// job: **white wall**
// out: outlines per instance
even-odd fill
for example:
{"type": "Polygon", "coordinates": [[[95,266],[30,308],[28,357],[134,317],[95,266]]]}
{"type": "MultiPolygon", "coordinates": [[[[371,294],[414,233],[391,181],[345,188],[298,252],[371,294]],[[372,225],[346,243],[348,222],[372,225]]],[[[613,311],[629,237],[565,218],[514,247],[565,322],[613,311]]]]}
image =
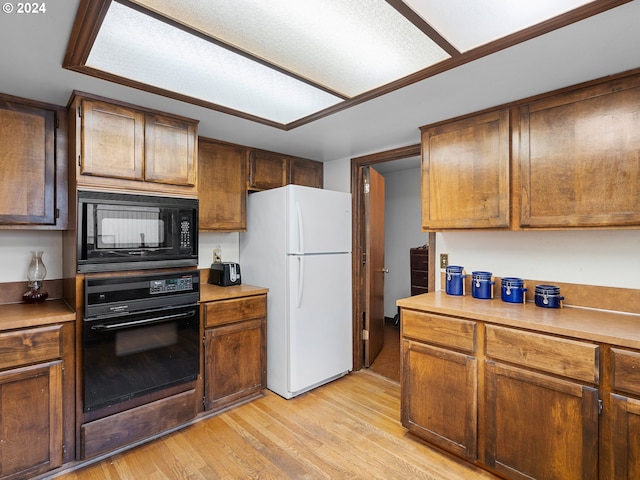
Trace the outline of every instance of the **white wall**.
{"type": "Polygon", "coordinates": [[[31,250],[43,250],[43,263],[47,269],[46,280],[62,278],[62,233],[57,231],[3,230],[0,233],[0,283],[25,281],[25,286],[27,281],[27,271],[31,257],[31,250]]]}
{"type": "Polygon", "coordinates": [[[198,252],[199,268],[209,268],[213,260],[213,251],[216,246],[220,246],[222,253],[222,262],[239,262],[239,232],[222,233],[212,232],[199,232],[199,239],[198,252]]]}
{"type": "Polygon", "coordinates": [[[385,181],[385,267],[389,269],[389,273],[385,275],[384,298],[384,316],[393,318],[397,311],[396,303],[398,299],[410,296],[410,265],[409,248],[425,245],[428,241],[428,234],[421,230],[420,174],[420,168],[415,168],[383,174],[385,181]]]}
{"type": "MultiPolygon", "coordinates": [[[[640,289],[640,230],[581,230],[577,231],[469,231],[440,233],[436,235],[436,260],[440,253],[449,253],[449,265],[462,265],[469,274],[474,270],[489,271],[499,277],[510,276],[544,281],[640,289]]],[[[440,275],[436,275],[436,288],[441,290],[440,275]]]]}

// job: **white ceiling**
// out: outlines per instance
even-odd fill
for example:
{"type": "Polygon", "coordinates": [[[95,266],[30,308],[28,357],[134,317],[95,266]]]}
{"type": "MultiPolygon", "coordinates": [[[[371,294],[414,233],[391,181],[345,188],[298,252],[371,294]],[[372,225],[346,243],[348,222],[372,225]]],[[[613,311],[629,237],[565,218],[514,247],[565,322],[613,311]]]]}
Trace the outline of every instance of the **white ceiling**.
{"type": "Polygon", "coordinates": [[[288,131],[97,79],[61,68],[79,0],[46,2],[47,12],[38,14],[0,13],[0,92],[65,106],[73,90],[87,92],[200,120],[199,135],[323,161],[354,157],[419,143],[419,126],[610,74],[640,67],[640,0],[636,0],[595,16],[387,94],[288,131]]]}

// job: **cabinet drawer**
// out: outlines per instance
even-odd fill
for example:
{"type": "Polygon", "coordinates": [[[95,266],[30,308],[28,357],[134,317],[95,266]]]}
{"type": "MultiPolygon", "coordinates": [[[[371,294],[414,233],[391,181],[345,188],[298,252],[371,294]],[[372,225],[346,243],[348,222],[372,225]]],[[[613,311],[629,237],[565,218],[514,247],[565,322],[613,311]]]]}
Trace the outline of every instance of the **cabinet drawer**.
{"type": "Polygon", "coordinates": [[[471,353],[475,352],[476,344],[476,323],[471,321],[447,317],[404,309],[402,311],[402,331],[403,336],[433,344],[452,348],[471,353]]]}
{"type": "Polygon", "coordinates": [[[267,313],[266,295],[254,296],[206,303],[205,316],[205,327],[209,327],[219,325],[245,320],[266,317],[267,313]]]}
{"type": "Polygon", "coordinates": [[[612,365],[611,380],[613,389],[631,393],[636,395],[640,395],[640,353],[613,348],[611,350],[612,365]]]}
{"type": "Polygon", "coordinates": [[[9,332],[0,334],[0,365],[0,369],[41,362],[62,357],[62,342],[61,337],[62,327],[58,325],[44,327],[27,329],[9,332]]]}
{"type": "Polygon", "coordinates": [[[599,349],[597,345],[502,327],[486,325],[486,354],[491,357],[527,367],[595,384],[599,382],[599,349]]]}
{"type": "Polygon", "coordinates": [[[427,270],[428,266],[428,254],[418,254],[412,253],[410,257],[410,266],[411,270],[427,270]]]}

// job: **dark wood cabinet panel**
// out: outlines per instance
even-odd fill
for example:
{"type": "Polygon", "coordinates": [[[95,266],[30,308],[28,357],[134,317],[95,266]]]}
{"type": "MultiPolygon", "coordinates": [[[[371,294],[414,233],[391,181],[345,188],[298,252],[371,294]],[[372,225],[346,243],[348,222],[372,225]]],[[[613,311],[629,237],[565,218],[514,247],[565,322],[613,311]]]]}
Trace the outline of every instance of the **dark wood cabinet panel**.
{"type": "Polygon", "coordinates": [[[82,99],[80,103],[81,133],[81,143],[80,174],[87,175],[142,181],[144,164],[144,113],[139,111],[121,106],[95,100],[82,99]]]}
{"type": "MultiPolygon", "coordinates": [[[[66,141],[57,138],[59,129],[56,125],[60,119],[59,111],[21,102],[17,99],[9,101],[0,95],[0,225],[32,226],[36,228],[42,226],[49,228],[66,228],[66,200],[60,201],[66,198],[66,141]],[[63,178],[56,177],[64,174],[63,178]]],[[[63,120],[64,131],[60,132],[62,139],[66,136],[66,120],[63,120]]]]}
{"type": "Polygon", "coordinates": [[[435,445],[473,461],[477,458],[477,359],[471,356],[406,340],[403,343],[402,412],[402,423],[409,430],[435,445]]]}
{"type": "Polygon", "coordinates": [[[273,153],[255,150],[251,150],[249,161],[249,171],[248,188],[251,190],[262,190],[280,187],[286,185],[288,180],[287,165],[287,159],[285,156],[273,153]]]}
{"type": "Polygon", "coordinates": [[[200,138],[198,143],[198,176],[199,208],[199,229],[206,231],[246,231],[247,175],[247,165],[248,149],[244,147],[231,145],[200,138]]]}
{"type": "Polygon", "coordinates": [[[124,103],[86,94],[79,94],[73,96],[68,116],[74,126],[70,135],[73,158],[77,159],[77,165],[70,180],[72,188],[81,187],[147,192],[171,195],[196,196],[197,192],[197,121],[177,116],[145,109],[124,103]]]}
{"type": "Polygon", "coordinates": [[[145,181],[192,187],[196,185],[197,172],[196,157],[197,140],[196,123],[179,120],[166,116],[155,114],[145,114],[145,156],[144,177],[145,181]]]}
{"type": "Polygon", "coordinates": [[[291,158],[289,161],[289,174],[288,183],[291,184],[306,186],[317,188],[323,188],[323,173],[324,167],[322,163],[316,161],[297,158],[291,158]]]}
{"type": "Polygon", "coordinates": [[[202,303],[205,329],[204,346],[204,410],[215,411],[260,395],[266,386],[266,328],[267,299],[266,294],[243,297],[202,303]]]}
{"type": "Polygon", "coordinates": [[[0,437],[2,441],[0,452],[0,477],[29,478],[60,466],[63,461],[63,425],[62,360],[39,364],[0,372],[0,437]]]}
{"type": "Polygon", "coordinates": [[[609,450],[611,471],[604,474],[603,478],[630,480],[640,478],[640,400],[612,394],[610,402],[611,415],[610,422],[610,430],[612,437],[611,445],[609,450]]]}
{"type": "Polygon", "coordinates": [[[634,77],[627,80],[618,80],[555,96],[521,107],[520,112],[520,163],[522,182],[520,224],[524,227],[584,227],[640,225],[640,163],[637,158],[640,147],[640,117],[637,112],[640,101],[640,78],[634,77]]]}
{"type": "Polygon", "coordinates": [[[427,230],[470,228],[509,228],[510,212],[510,191],[509,168],[510,162],[509,109],[495,111],[429,128],[422,128],[422,227],[427,230]]]}
{"type": "Polygon", "coordinates": [[[487,465],[509,478],[518,479],[585,480],[598,478],[598,391],[594,388],[509,366],[488,361],[485,368],[486,376],[486,426],[485,460],[487,465]]]}

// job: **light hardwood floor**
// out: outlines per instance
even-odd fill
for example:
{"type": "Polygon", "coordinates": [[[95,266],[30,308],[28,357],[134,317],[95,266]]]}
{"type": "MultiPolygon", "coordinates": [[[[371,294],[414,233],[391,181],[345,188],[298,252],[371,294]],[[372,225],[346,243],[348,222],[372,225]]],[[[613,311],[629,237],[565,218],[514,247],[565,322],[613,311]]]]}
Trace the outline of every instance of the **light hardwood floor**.
{"type": "Polygon", "coordinates": [[[131,479],[163,480],[186,479],[418,479],[440,480],[497,479],[492,475],[464,464],[454,458],[430,448],[407,433],[400,423],[400,385],[369,370],[361,370],[291,400],[286,400],[268,391],[263,397],[192,425],[159,439],[78,470],[58,476],[56,480],[131,479]]]}

